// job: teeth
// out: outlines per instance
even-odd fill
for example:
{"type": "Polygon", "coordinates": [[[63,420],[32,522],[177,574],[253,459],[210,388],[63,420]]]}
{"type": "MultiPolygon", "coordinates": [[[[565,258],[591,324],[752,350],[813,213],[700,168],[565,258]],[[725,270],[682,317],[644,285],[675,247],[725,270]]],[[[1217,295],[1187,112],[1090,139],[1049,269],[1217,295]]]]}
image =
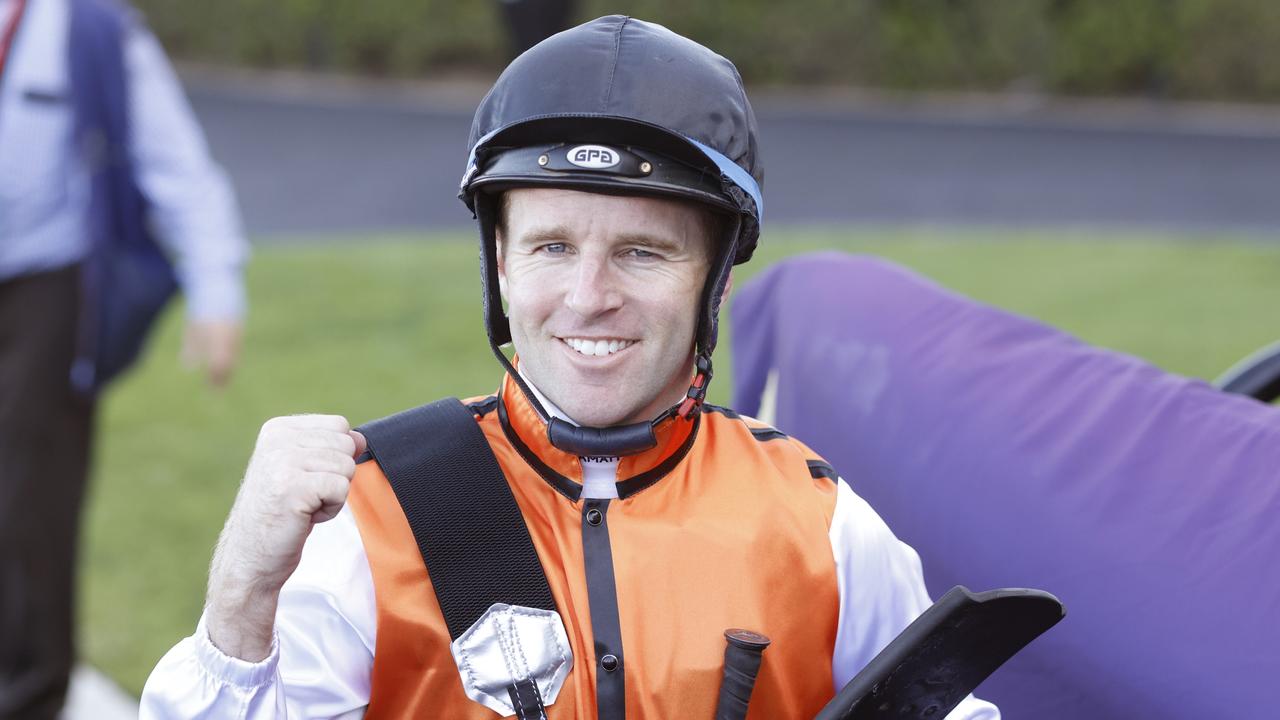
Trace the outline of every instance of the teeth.
{"type": "Polygon", "coordinates": [[[602,357],[616,352],[630,346],[634,341],[622,340],[594,340],[575,338],[564,338],[564,342],[568,344],[576,351],[584,355],[602,357]]]}

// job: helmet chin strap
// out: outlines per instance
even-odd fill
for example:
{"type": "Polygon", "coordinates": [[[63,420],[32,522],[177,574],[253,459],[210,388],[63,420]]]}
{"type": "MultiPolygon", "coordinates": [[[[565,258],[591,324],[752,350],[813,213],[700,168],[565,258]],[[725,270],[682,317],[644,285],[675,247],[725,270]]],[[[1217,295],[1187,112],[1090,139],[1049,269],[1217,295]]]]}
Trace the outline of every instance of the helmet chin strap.
{"type": "Polygon", "coordinates": [[[706,391],[713,374],[711,360],[709,354],[697,354],[695,358],[696,373],[684,400],[680,403],[675,414],[683,419],[688,419],[698,410],[705,400],[706,391]]]}
{"type": "Polygon", "coordinates": [[[556,448],[578,456],[621,456],[637,454],[656,447],[657,441],[655,430],[656,424],[673,413],[669,410],[653,421],[601,428],[575,425],[552,415],[547,411],[528,384],[491,337],[490,345],[496,357],[506,370],[547,428],[548,441],[556,448]]]}
{"type": "Polygon", "coordinates": [[[683,401],[677,406],[670,408],[651,421],[602,428],[576,425],[551,415],[542,404],[536,394],[498,346],[491,341],[491,349],[547,428],[549,442],[556,448],[578,456],[623,456],[639,454],[657,446],[656,427],[662,422],[673,417],[689,420],[696,414],[705,398],[706,390],[712,375],[710,358],[700,354],[695,359],[696,373],[683,401]]]}

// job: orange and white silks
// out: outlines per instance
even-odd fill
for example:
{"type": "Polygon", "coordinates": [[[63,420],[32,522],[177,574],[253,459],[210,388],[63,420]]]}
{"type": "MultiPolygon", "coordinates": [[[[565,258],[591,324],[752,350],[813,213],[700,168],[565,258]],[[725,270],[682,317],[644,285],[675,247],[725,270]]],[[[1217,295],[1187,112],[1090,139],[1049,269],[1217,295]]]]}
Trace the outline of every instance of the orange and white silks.
{"type": "MultiPolygon", "coordinates": [[[[607,503],[605,530],[617,596],[605,604],[616,613],[622,648],[604,648],[623,658],[610,675],[621,673],[626,718],[712,718],[721,680],[726,628],[745,628],[771,637],[750,704],[750,718],[811,718],[834,694],[832,660],[842,605],[829,533],[838,495],[834,474],[804,444],[731,412],[708,408],[690,420],[673,419],[660,426],[658,448],[618,462],[619,498],[607,503]]],[[[349,500],[373,576],[377,629],[367,719],[432,718],[492,720],[497,714],[466,697],[450,648],[450,638],[416,541],[390,486],[374,461],[358,467],[349,500]]],[[[597,655],[585,559],[599,548],[585,548],[581,460],[548,444],[544,425],[509,377],[496,398],[469,401],[519,505],[547,577],[574,655],[574,667],[547,715],[552,720],[596,720],[598,676],[605,672],[597,655]]]]}

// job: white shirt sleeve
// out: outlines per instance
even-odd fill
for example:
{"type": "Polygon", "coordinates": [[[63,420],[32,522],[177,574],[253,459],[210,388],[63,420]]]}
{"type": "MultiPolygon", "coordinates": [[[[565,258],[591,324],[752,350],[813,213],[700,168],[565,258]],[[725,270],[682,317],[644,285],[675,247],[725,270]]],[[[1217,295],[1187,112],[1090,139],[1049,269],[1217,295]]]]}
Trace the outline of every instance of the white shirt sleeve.
{"type": "Polygon", "coordinates": [[[369,701],[376,628],[376,609],[371,571],[350,507],[345,507],[334,520],[317,525],[306,542],[300,564],[281,592],[271,653],[264,661],[252,663],[226,656],[209,641],[202,616],[194,635],[181,641],[163,657],[147,681],[141,700],[140,720],[219,718],[251,720],[318,718],[362,718],[369,701]]]}
{"type": "MultiPolygon", "coordinates": [[[[843,481],[839,479],[836,506],[830,532],[840,591],[840,616],[832,667],[836,691],[842,688],[896,636],[931,604],[925,585],[919,556],[912,548],[896,538],[878,514],[843,481]]],[[[996,707],[970,695],[947,716],[947,720],[999,720],[1000,714],[996,707]]]]}
{"type": "Polygon", "coordinates": [[[125,60],[129,86],[130,148],[137,181],[149,204],[149,222],[159,241],[170,252],[186,299],[188,317],[200,320],[233,319],[243,316],[246,303],[241,270],[248,256],[248,244],[243,233],[232,188],[220,167],[210,158],[205,139],[168,60],[155,37],[142,26],[132,27],[125,42],[125,60]]]}

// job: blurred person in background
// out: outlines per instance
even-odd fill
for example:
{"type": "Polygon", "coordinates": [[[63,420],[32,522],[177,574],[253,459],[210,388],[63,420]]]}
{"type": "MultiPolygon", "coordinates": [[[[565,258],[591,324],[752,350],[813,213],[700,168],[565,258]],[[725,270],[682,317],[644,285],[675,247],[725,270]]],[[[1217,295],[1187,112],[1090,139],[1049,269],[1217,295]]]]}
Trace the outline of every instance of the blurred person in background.
{"type": "Polygon", "coordinates": [[[569,27],[575,4],[572,0],[500,0],[499,4],[506,24],[508,39],[509,57],[514,58],[548,37],[569,27]]]}
{"type": "Polygon", "coordinates": [[[136,357],[150,322],[178,284],[187,299],[186,361],[204,367],[212,384],[225,384],[236,362],[246,301],[241,269],[248,252],[229,183],[211,160],[201,132],[162,49],[129,7],[110,0],[0,0],[0,719],[39,720],[56,717],[62,706],[74,657],[74,581],[79,519],[89,460],[96,393],[136,357]]]}

